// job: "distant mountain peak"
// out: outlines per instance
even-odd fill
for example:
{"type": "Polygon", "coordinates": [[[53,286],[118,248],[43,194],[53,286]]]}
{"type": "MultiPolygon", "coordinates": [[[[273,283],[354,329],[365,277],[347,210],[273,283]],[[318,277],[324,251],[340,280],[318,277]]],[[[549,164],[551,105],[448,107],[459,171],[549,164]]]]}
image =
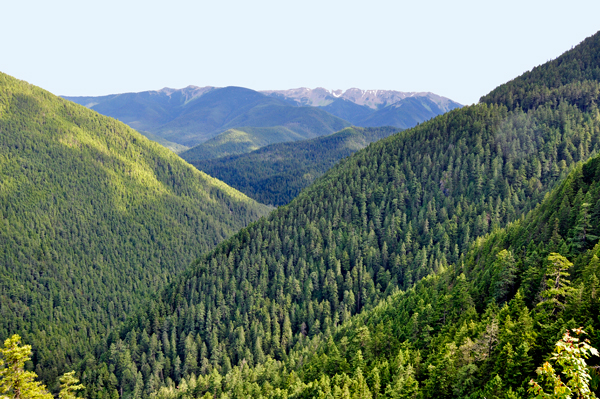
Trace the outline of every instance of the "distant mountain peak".
{"type": "Polygon", "coordinates": [[[461,106],[447,98],[431,93],[402,92],[389,90],[363,90],[358,88],[330,90],[322,87],[312,89],[304,87],[286,90],[273,90],[259,91],[237,86],[218,87],[210,86],[200,87],[191,85],[181,89],[165,87],[159,90],[117,94],[101,97],[64,97],[67,99],[86,106],[106,115],[114,117],[140,131],[147,132],[171,142],[190,147],[198,145],[232,128],[272,128],[280,125],[287,134],[289,129],[304,138],[333,133],[349,124],[360,126],[391,126],[407,128],[445,112],[461,106]],[[419,99],[396,114],[390,106],[409,99],[419,99]],[[319,108],[312,110],[299,108],[319,108]]]}
{"type": "Polygon", "coordinates": [[[396,103],[408,97],[426,97],[443,107],[452,100],[430,92],[404,92],[392,90],[371,89],[367,90],[356,88],[352,88],[345,90],[330,90],[320,87],[313,89],[302,87],[300,88],[285,90],[266,90],[260,92],[266,95],[283,99],[301,106],[317,106],[322,107],[330,104],[337,99],[341,98],[352,102],[358,105],[366,106],[372,109],[377,110],[396,103]]]}

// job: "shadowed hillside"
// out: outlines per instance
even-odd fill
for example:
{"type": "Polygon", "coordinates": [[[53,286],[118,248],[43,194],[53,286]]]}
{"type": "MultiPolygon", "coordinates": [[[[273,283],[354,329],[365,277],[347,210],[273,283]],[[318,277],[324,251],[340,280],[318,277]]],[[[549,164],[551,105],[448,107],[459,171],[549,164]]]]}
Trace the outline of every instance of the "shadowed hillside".
{"type": "Polygon", "coordinates": [[[365,147],[370,143],[386,137],[399,131],[394,127],[371,128],[350,127],[332,135],[309,140],[269,145],[247,154],[200,161],[192,161],[193,165],[199,169],[226,182],[233,187],[262,203],[278,206],[286,204],[298,195],[301,191],[343,158],[365,147]]]}

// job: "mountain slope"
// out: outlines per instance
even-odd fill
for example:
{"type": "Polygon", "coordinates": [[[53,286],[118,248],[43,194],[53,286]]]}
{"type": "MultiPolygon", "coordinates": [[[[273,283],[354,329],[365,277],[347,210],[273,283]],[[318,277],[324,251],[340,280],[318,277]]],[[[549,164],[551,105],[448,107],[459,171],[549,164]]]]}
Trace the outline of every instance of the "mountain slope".
{"type": "Polygon", "coordinates": [[[247,127],[273,127],[278,126],[296,133],[305,138],[315,137],[337,131],[349,125],[347,122],[315,108],[293,106],[286,102],[260,93],[253,90],[237,87],[214,88],[208,87],[200,88],[192,86],[180,90],[166,89],[154,91],[97,97],[65,97],[106,115],[118,118],[136,129],[151,133],[169,141],[191,147],[213,138],[218,134],[232,128],[247,127]]]}
{"type": "MultiPolygon", "coordinates": [[[[579,162],[600,150],[600,119],[569,97],[559,103],[549,102],[527,112],[493,104],[481,104],[455,110],[373,144],[337,164],[290,203],[238,233],[198,260],[195,266],[163,292],[158,300],[132,318],[125,328],[106,342],[105,350],[137,351],[130,361],[108,360],[106,365],[129,370],[148,370],[143,380],[147,393],[171,381],[179,383],[186,374],[226,374],[234,365],[261,363],[268,356],[280,361],[294,355],[293,348],[310,347],[310,340],[328,335],[354,315],[367,311],[399,289],[408,289],[425,277],[460,261],[474,240],[517,220],[535,207],[554,186],[579,162]],[[161,361],[148,359],[161,353],[155,348],[140,352],[138,333],[145,341],[167,337],[170,342],[161,361]],[[163,374],[152,374],[155,367],[162,367],[163,374]]],[[[127,391],[136,388],[117,374],[118,386],[127,391]]],[[[95,389],[103,390],[96,381],[89,380],[95,389]]]]}
{"type": "Polygon", "coordinates": [[[269,145],[248,154],[227,157],[216,159],[194,161],[190,162],[199,169],[223,181],[262,203],[278,206],[286,204],[298,195],[300,191],[309,185],[341,159],[365,147],[370,143],[386,137],[399,130],[391,127],[375,128],[363,128],[351,127],[334,134],[309,140],[269,145]]]}
{"type": "MultiPolygon", "coordinates": [[[[596,34],[583,41],[580,45],[549,62],[534,68],[504,85],[500,86],[487,95],[482,97],[480,102],[502,104],[511,109],[518,107],[529,109],[549,100],[556,95],[555,90],[564,87],[570,87],[571,90],[588,82],[600,82],[600,36],[596,34]]],[[[595,99],[593,93],[589,92],[583,97],[580,91],[578,99],[582,106],[586,106],[595,99]]]]}
{"type": "Polygon", "coordinates": [[[341,98],[338,98],[329,104],[320,108],[331,114],[346,120],[353,124],[358,126],[362,120],[372,114],[375,110],[363,105],[358,105],[349,100],[341,98]]]}
{"type": "Polygon", "coordinates": [[[237,115],[232,111],[228,116],[234,115],[231,119],[222,125],[223,129],[227,128],[228,130],[180,155],[188,161],[204,159],[214,156],[222,156],[249,152],[260,146],[281,142],[294,141],[327,135],[346,127],[349,123],[316,108],[273,105],[258,106],[237,115]]]}
{"type": "Polygon", "coordinates": [[[363,127],[392,126],[402,129],[410,128],[417,124],[454,109],[462,107],[463,106],[447,98],[431,93],[410,93],[386,90],[362,90],[354,88],[342,92],[341,90],[331,91],[321,88],[313,89],[301,88],[292,90],[262,91],[267,95],[303,106],[316,106],[334,115],[350,122],[354,125],[363,127]]]}
{"type": "Polygon", "coordinates": [[[168,140],[191,146],[196,145],[213,137],[218,133],[234,126],[225,127],[233,120],[258,107],[260,109],[270,106],[285,106],[283,102],[263,95],[255,91],[239,87],[227,87],[212,91],[187,104],[182,110],[179,115],[156,129],[154,133],[168,140]]]}
{"type": "MultiPolygon", "coordinates": [[[[266,145],[284,142],[295,141],[315,137],[314,131],[323,132],[329,131],[331,127],[340,126],[323,115],[313,115],[311,119],[306,119],[304,114],[308,112],[306,107],[296,108],[296,113],[302,113],[298,118],[291,117],[295,109],[283,109],[276,107],[270,107],[269,112],[262,108],[260,113],[270,113],[269,117],[248,118],[254,126],[268,126],[280,124],[282,125],[264,128],[254,127],[241,127],[228,130],[180,155],[189,162],[196,162],[234,155],[248,153],[266,145]],[[302,123],[314,125],[309,128],[302,129],[302,123]],[[320,127],[314,122],[319,120],[325,120],[320,127]]],[[[357,126],[366,127],[391,126],[401,129],[409,128],[443,113],[449,110],[459,108],[459,104],[443,98],[434,98],[433,100],[426,96],[408,97],[397,102],[375,111],[365,105],[358,105],[344,98],[339,98],[327,105],[318,107],[335,116],[349,121],[357,126]]],[[[228,125],[243,125],[248,122],[237,119],[228,125]]],[[[244,118],[253,113],[248,111],[244,118]]]]}
{"type": "Polygon", "coordinates": [[[270,210],[221,182],[194,169],[170,151],[148,140],[124,124],[52,95],[46,91],[0,73],[0,298],[0,338],[17,332],[35,347],[38,373],[54,385],[53,377],[89,352],[91,348],[146,298],[201,254],[240,228],[266,214],[270,210]]]}
{"type": "MultiPolygon", "coordinates": [[[[254,368],[246,366],[265,350],[262,340],[250,355],[244,354],[246,362],[221,376],[213,370],[208,376],[178,381],[185,388],[164,387],[158,397],[169,398],[190,392],[198,398],[207,392],[230,397],[340,397],[505,398],[526,397],[529,380],[537,377],[534,370],[549,358],[555,342],[569,329],[583,326],[594,346],[600,347],[600,301],[598,296],[600,268],[600,155],[575,167],[556,189],[525,217],[503,229],[494,229],[486,237],[471,241],[470,248],[452,266],[443,266],[405,291],[394,293],[375,307],[352,318],[331,333],[309,340],[302,333],[293,338],[295,348],[281,361],[268,359],[254,368]]],[[[577,132],[552,150],[546,148],[536,155],[540,165],[531,164],[543,174],[545,169],[557,173],[578,149],[595,148],[590,154],[597,153],[599,121],[597,104],[600,99],[598,81],[583,83],[567,80],[571,72],[568,68],[558,72],[551,63],[540,67],[542,77],[549,70],[555,78],[569,81],[563,86],[543,89],[544,82],[530,82],[535,87],[552,94],[545,104],[538,104],[525,113],[518,107],[505,114],[515,128],[512,132],[501,123],[494,135],[503,167],[498,172],[505,175],[515,168],[510,149],[522,139],[520,153],[526,153],[544,139],[577,132]],[[514,135],[525,126],[528,117],[553,114],[558,129],[548,137],[548,125],[542,123],[516,142],[514,135]]],[[[516,98],[524,83],[517,80],[494,91],[516,98]]],[[[599,33],[572,51],[585,57],[597,50],[589,44],[597,42],[599,33]]],[[[488,108],[486,103],[449,113],[472,115],[474,110],[488,108]]],[[[489,126],[471,119],[484,140],[489,126]]],[[[409,134],[448,117],[445,115],[401,134],[409,134]]],[[[525,167],[519,173],[524,184],[532,186],[525,167]]],[[[589,64],[579,76],[587,76],[600,64],[589,64]]],[[[469,125],[456,119],[451,129],[460,130],[469,125]]],[[[593,356],[587,363],[597,367],[599,360],[593,356]]],[[[593,377],[591,386],[598,393],[597,378],[593,377]]],[[[489,215],[495,218],[495,210],[490,209],[489,215]]],[[[573,53],[567,52],[563,57],[569,59],[573,53]]],[[[439,181],[446,187],[448,179],[439,181]]]]}
{"type": "Polygon", "coordinates": [[[68,100],[83,105],[100,113],[117,119],[140,131],[154,132],[161,126],[178,116],[183,110],[187,103],[215,89],[214,87],[203,87],[189,86],[179,90],[166,88],[156,91],[148,91],[136,93],[127,93],[96,97],[82,97],[62,96],[68,100]]]}
{"type": "Polygon", "coordinates": [[[185,151],[189,150],[190,148],[186,146],[172,142],[148,132],[139,131],[142,135],[151,140],[158,143],[172,151],[178,154],[185,151]]]}
{"type": "Polygon", "coordinates": [[[345,91],[339,90],[332,91],[322,88],[311,89],[305,88],[297,88],[299,89],[261,91],[263,94],[293,103],[299,106],[307,106],[324,107],[333,103],[338,99],[345,100],[357,105],[366,107],[376,110],[396,103],[404,99],[414,97],[418,98],[422,97],[427,98],[436,103],[442,109],[446,112],[454,108],[451,104],[456,104],[450,99],[428,92],[403,92],[391,90],[363,90],[356,88],[352,88],[345,91]]]}
{"type": "MultiPolygon", "coordinates": [[[[577,337],[591,339],[592,346],[600,346],[599,321],[600,255],[600,160],[599,155],[571,172],[567,179],[524,219],[476,241],[458,264],[442,269],[418,282],[410,289],[392,294],[374,308],[353,317],[329,335],[309,340],[299,335],[299,343],[284,361],[268,359],[256,367],[236,366],[223,377],[217,373],[181,380],[178,390],[171,386],[161,388],[158,398],[174,398],[186,393],[198,397],[209,392],[234,398],[255,397],[278,398],[317,397],[325,393],[337,398],[345,397],[501,398],[526,397],[530,379],[539,379],[534,370],[548,359],[556,341],[571,329],[581,327],[590,335],[577,337]],[[586,223],[593,227],[582,242],[580,226],[586,223]],[[569,206],[577,218],[565,217],[564,206],[569,206]],[[557,280],[556,270],[563,272],[557,280]],[[573,260],[573,264],[558,252],[573,260]]],[[[593,371],[591,385],[597,396],[599,389],[593,371]]],[[[587,363],[596,368],[599,360],[593,357],[587,363]]]]}
{"type": "Polygon", "coordinates": [[[346,121],[358,126],[395,126],[401,128],[411,127],[441,113],[460,107],[458,103],[432,93],[406,93],[394,91],[350,89],[344,92],[339,91],[333,92],[320,88],[256,92],[252,90],[239,87],[228,87],[222,88],[190,86],[180,90],[171,89],[95,97],[64,97],[70,100],[122,121],[140,131],[147,132],[173,143],[192,147],[216,138],[206,145],[198,148],[195,155],[188,154],[190,161],[250,152],[257,146],[289,141],[296,135],[303,139],[312,138],[336,132],[350,125],[346,121]],[[214,137],[231,129],[243,131],[250,136],[245,140],[239,141],[239,132],[228,142],[229,135],[214,137]]]}
{"type": "Polygon", "coordinates": [[[193,162],[213,159],[240,154],[245,154],[274,143],[296,141],[305,139],[304,135],[293,131],[283,126],[278,126],[274,127],[249,127],[233,128],[219,134],[213,138],[180,154],[182,158],[189,162],[193,162]]]}
{"type": "Polygon", "coordinates": [[[456,109],[462,107],[457,103],[451,102],[444,107],[442,107],[437,103],[426,97],[409,97],[380,109],[368,115],[357,122],[357,126],[370,127],[381,126],[385,125],[389,126],[393,126],[404,129],[412,127],[422,122],[442,114],[448,110],[456,109]]]}

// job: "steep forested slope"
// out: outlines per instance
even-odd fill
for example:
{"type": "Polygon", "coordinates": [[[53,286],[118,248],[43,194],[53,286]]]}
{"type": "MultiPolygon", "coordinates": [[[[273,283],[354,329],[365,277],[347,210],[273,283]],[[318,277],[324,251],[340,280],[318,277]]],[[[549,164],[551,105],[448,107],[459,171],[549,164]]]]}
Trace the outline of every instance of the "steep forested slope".
{"type": "Polygon", "coordinates": [[[393,127],[365,128],[349,127],[333,135],[297,142],[270,145],[247,154],[200,161],[190,162],[197,168],[223,181],[262,203],[278,206],[286,204],[298,195],[300,191],[309,185],[341,159],[365,147],[370,143],[389,136],[399,130],[393,127]]]}
{"type": "Polygon", "coordinates": [[[125,125],[4,74],[0,76],[0,339],[17,332],[34,346],[39,374],[48,380],[87,352],[145,298],[201,254],[234,232],[268,212],[268,208],[188,165],[171,152],[148,140],[125,125]]]}
{"type": "MultiPolygon", "coordinates": [[[[122,388],[123,392],[154,391],[162,384],[179,383],[185,375],[214,373],[210,378],[218,379],[236,364],[245,367],[271,358],[296,362],[295,352],[319,337],[331,336],[338,326],[357,314],[376,308],[378,303],[399,289],[408,290],[428,275],[443,272],[450,264],[463,265],[462,258],[476,238],[493,232],[528,213],[580,161],[584,161],[600,148],[600,118],[594,101],[586,107],[578,101],[581,92],[565,90],[558,101],[551,101],[527,110],[486,103],[455,110],[372,145],[339,163],[289,204],[237,234],[200,259],[196,265],[162,294],[160,299],[133,318],[123,330],[109,339],[99,369],[116,367],[116,374],[86,371],[87,375],[101,378],[102,388],[91,378],[95,390],[122,388]],[[128,379],[125,375],[139,375],[137,380],[128,379]]],[[[448,315],[465,316],[472,314],[459,277],[444,284],[456,294],[441,298],[443,320],[456,321],[448,315]]],[[[429,297],[419,301],[414,296],[405,304],[408,317],[423,315],[425,322],[410,330],[415,340],[436,333],[427,327],[429,297]]],[[[451,371],[439,371],[430,392],[452,383],[451,371]]],[[[357,381],[369,372],[369,387],[378,386],[374,362],[370,360],[364,374],[356,372],[357,381]]],[[[354,370],[363,369],[365,357],[351,351],[354,370]]],[[[497,301],[510,299],[514,285],[497,282],[498,287],[510,287],[497,301]]],[[[347,331],[351,339],[361,333],[355,326],[347,331]]],[[[487,297],[470,294],[479,305],[487,297]]],[[[397,345],[383,336],[375,342],[397,345]]],[[[320,378],[318,366],[307,378],[320,378]]],[[[341,351],[352,340],[340,338],[341,351]]],[[[263,390],[274,386],[258,378],[263,390]]],[[[278,382],[293,381],[298,376],[282,377],[278,382]]],[[[384,351],[377,345],[373,359],[384,351]]],[[[441,394],[461,396],[450,389],[441,394]]],[[[397,324],[408,329],[407,318],[397,324]]],[[[431,296],[442,289],[434,285],[431,296]]],[[[577,209],[574,202],[564,209],[577,209]]],[[[429,375],[420,374],[421,382],[429,375]]]]}
{"type": "MultiPolygon", "coordinates": [[[[270,359],[254,367],[236,366],[224,376],[214,369],[205,376],[187,378],[179,382],[179,390],[171,386],[162,389],[158,397],[173,398],[184,393],[194,397],[226,394],[230,398],[260,397],[269,398],[309,398],[320,397],[343,398],[446,398],[461,397],[484,398],[525,398],[530,379],[538,377],[534,371],[551,354],[554,345],[568,329],[584,327],[591,344],[598,347],[600,343],[600,299],[597,294],[600,289],[600,247],[597,243],[600,235],[600,156],[571,172],[565,182],[524,219],[476,241],[460,261],[425,278],[406,291],[394,293],[374,308],[352,318],[329,335],[308,339],[300,334],[296,348],[282,362],[270,359]]],[[[595,375],[591,385],[598,392],[598,379],[595,375]]],[[[592,357],[590,365],[597,365],[600,359],[592,357]]]]}
{"type": "Polygon", "coordinates": [[[555,59],[540,66],[536,67],[511,81],[497,88],[487,95],[482,97],[480,102],[501,104],[511,109],[518,107],[525,109],[534,108],[542,103],[551,102],[557,103],[561,100],[562,94],[566,91],[575,95],[579,106],[586,107],[595,101],[597,92],[592,91],[587,87],[600,81],[600,36],[596,34],[584,40],[580,45],[555,59]]]}
{"type": "MultiPolygon", "coordinates": [[[[374,308],[352,318],[329,336],[313,337],[311,341],[299,334],[295,348],[283,362],[269,359],[253,368],[243,365],[222,376],[214,370],[204,377],[190,377],[180,382],[180,390],[165,387],[158,397],[169,398],[185,393],[195,397],[226,394],[230,397],[275,397],[279,398],[342,397],[438,398],[461,397],[512,398],[525,397],[529,379],[536,377],[534,369],[548,358],[555,342],[570,328],[584,327],[593,346],[600,347],[599,302],[600,248],[597,243],[600,235],[600,157],[596,157],[584,164],[576,167],[558,188],[524,219],[503,230],[493,230],[486,238],[476,240],[469,251],[450,266],[441,268],[406,291],[393,294],[374,308]]],[[[597,129],[599,119],[597,82],[577,82],[566,78],[570,75],[587,76],[598,68],[597,64],[588,64],[584,70],[556,69],[555,61],[536,70],[540,76],[551,75],[557,80],[565,79],[567,84],[549,89],[541,82],[528,82],[540,92],[548,94],[546,103],[527,106],[527,115],[574,106],[584,112],[580,121],[562,119],[561,135],[576,129],[597,129]]],[[[569,154],[598,139],[597,133],[582,141],[569,139],[547,153],[558,156],[549,167],[559,159],[568,163],[569,154]]],[[[570,60],[573,53],[582,59],[588,59],[591,51],[595,56],[599,33],[557,60],[570,60]]],[[[493,91],[516,99],[525,83],[518,79],[493,91]]],[[[598,376],[593,374],[592,387],[598,393],[598,376]]],[[[507,114],[522,113],[520,107],[511,107],[516,110],[507,114]]],[[[591,358],[592,365],[598,365],[598,358],[591,358]]],[[[549,127],[543,123],[537,129],[544,130],[549,127]]]]}

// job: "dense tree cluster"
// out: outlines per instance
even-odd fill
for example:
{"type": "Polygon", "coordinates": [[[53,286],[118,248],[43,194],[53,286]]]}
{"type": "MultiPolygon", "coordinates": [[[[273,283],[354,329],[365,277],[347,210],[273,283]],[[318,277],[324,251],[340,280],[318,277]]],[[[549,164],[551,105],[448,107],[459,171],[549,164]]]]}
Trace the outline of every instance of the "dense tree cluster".
{"type": "MultiPolygon", "coordinates": [[[[600,119],[596,105],[597,96],[586,106],[576,100],[581,92],[566,88],[553,100],[528,110],[484,103],[456,110],[376,143],[339,163],[289,204],[247,228],[202,257],[193,268],[166,289],[159,299],[131,318],[119,334],[112,334],[103,351],[104,356],[85,371],[92,377],[85,384],[110,384],[128,395],[141,390],[147,394],[182,381],[191,375],[225,375],[237,366],[245,369],[269,359],[290,366],[302,351],[323,337],[335,337],[336,350],[346,356],[350,380],[358,368],[371,391],[375,376],[368,374],[379,368],[380,349],[358,355],[344,348],[336,331],[342,324],[349,332],[348,340],[360,333],[353,315],[374,318],[372,310],[385,304],[386,298],[400,290],[408,290],[428,275],[437,275],[416,287],[428,287],[429,293],[405,303],[407,318],[392,319],[377,342],[395,348],[409,340],[409,351],[439,350],[433,338],[445,327],[470,315],[480,329],[485,323],[476,306],[496,301],[495,318],[502,317],[499,305],[512,301],[523,271],[514,266],[524,258],[510,247],[487,263],[474,262],[488,271],[477,275],[488,280],[471,282],[476,277],[448,271],[462,270],[465,255],[477,237],[498,236],[498,230],[526,215],[578,163],[597,153],[600,145],[600,119]],[[109,370],[128,369],[135,380],[109,370]],[[489,264],[500,270],[490,278],[489,264]],[[101,378],[95,370],[108,370],[101,378]],[[470,285],[481,288],[481,292],[472,291],[470,285]]],[[[553,228],[544,230],[544,239],[563,237],[555,251],[567,256],[590,247],[599,234],[594,193],[588,194],[581,185],[582,194],[558,207],[561,216],[546,215],[553,228]],[[572,217],[582,221],[574,231],[572,217]]],[[[525,306],[532,307],[545,272],[533,274],[533,266],[521,292],[525,306]]],[[[423,369],[412,368],[412,379],[424,385],[430,365],[423,369]]],[[[520,239],[529,242],[533,227],[523,231],[520,239]]],[[[467,384],[465,392],[486,388],[467,384]]],[[[380,375],[378,385],[383,388],[389,381],[380,375]]],[[[303,377],[305,382],[321,377],[316,374],[303,377]]],[[[468,335],[473,342],[483,329],[468,335]]],[[[451,381],[448,369],[439,375],[451,381]]],[[[448,387],[438,382],[431,382],[432,386],[448,387]]],[[[101,397],[101,385],[94,390],[101,397]]],[[[400,305],[389,309],[397,313],[400,305]]]]}
{"type": "MultiPolygon", "coordinates": [[[[524,219],[478,240],[460,261],[422,279],[406,291],[398,292],[379,302],[377,306],[352,318],[329,335],[322,335],[296,347],[284,361],[269,358],[253,368],[244,363],[223,374],[214,369],[203,375],[191,373],[180,381],[178,387],[170,383],[159,390],[158,398],[176,398],[186,394],[192,397],[339,398],[450,398],[454,397],[517,398],[526,397],[532,378],[536,378],[536,367],[548,359],[557,341],[568,331],[583,326],[591,345],[597,347],[600,343],[600,296],[600,245],[594,237],[581,244],[581,230],[592,218],[596,231],[600,225],[600,212],[588,218],[588,203],[600,208],[600,156],[571,172],[567,180],[524,219]],[[560,227],[560,203],[568,204],[572,211],[563,231],[560,227]]],[[[570,388],[599,390],[597,373],[588,366],[597,367],[600,359],[588,356],[597,352],[586,349],[589,365],[583,363],[563,364],[563,368],[577,368],[589,379],[573,383],[570,388]]],[[[578,343],[567,335],[567,341],[557,343],[573,350],[578,343]]],[[[564,374],[562,381],[567,382],[573,375],[564,374]]],[[[577,348],[590,348],[587,342],[577,348]]],[[[565,391],[565,383],[558,387],[565,391]]]]}
{"type": "Polygon", "coordinates": [[[261,203],[278,206],[287,204],[314,181],[332,167],[340,160],[365,147],[370,143],[379,140],[399,131],[399,128],[387,127],[369,128],[351,127],[331,135],[303,141],[270,145],[247,154],[190,162],[197,168],[237,189],[261,203]]]}
{"type": "Polygon", "coordinates": [[[0,338],[18,333],[35,348],[37,373],[47,381],[51,381],[107,335],[109,331],[139,306],[144,298],[163,285],[202,253],[270,210],[222,183],[194,169],[170,152],[146,139],[121,123],[54,96],[24,82],[0,73],[0,338]]]}
{"type": "MultiPolygon", "coordinates": [[[[82,353],[78,369],[88,398],[192,397],[351,398],[436,398],[457,397],[516,398],[525,396],[532,377],[568,329],[583,327],[595,347],[599,344],[600,236],[600,126],[598,78],[597,35],[570,52],[493,92],[479,104],[456,110],[378,142],[340,162],[294,199],[207,252],[152,300],[124,310],[105,301],[108,316],[115,312],[113,327],[104,331],[108,337],[91,351],[82,353]],[[118,318],[129,311],[131,316],[121,325],[118,318]]],[[[61,305],[47,317],[63,317],[86,309],[86,302],[73,299],[65,310],[60,288],[40,279],[39,290],[61,305]]],[[[88,280],[72,266],[57,281],[77,285],[88,280]]],[[[32,222],[11,248],[21,252],[31,247],[24,238],[36,237],[32,222]]],[[[95,330],[62,331],[66,347],[95,330]]],[[[122,184],[120,199],[138,197],[135,179],[122,184]]],[[[33,192],[21,197],[23,204],[35,204],[45,198],[33,192]]],[[[66,135],[58,138],[78,149],[83,140],[66,135]]],[[[147,174],[124,168],[126,178],[144,179],[147,174]]],[[[18,281],[36,277],[40,267],[28,270],[18,281]]],[[[4,179],[1,193],[11,193],[11,179],[4,179]]],[[[21,300],[24,315],[32,301],[21,300]]],[[[598,391],[598,380],[591,380],[591,389],[598,391]]],[[[133,259],[130,267],[139,266],[142,259],[133,259]]],[[[37,106],[25,101],[18,109],[37,106]]],[[[118,211],[134,212],[134,205],[118,211]]],[[[57,324],[47,321],[47,330],[57,324]]]]}
{"type": "Polygon", "coordinates": [[[600,36],[596,34],[585,40],[579,45],[555,59],[542,65],[538,66],[507,83],[500,86],[487,95],[482,97],[480,101],[490,104],[502,104],[511,109],[518,107],[525,109],[535,107],[540,98],[564,86],[577,85],[600,81],[600,36]]]}

